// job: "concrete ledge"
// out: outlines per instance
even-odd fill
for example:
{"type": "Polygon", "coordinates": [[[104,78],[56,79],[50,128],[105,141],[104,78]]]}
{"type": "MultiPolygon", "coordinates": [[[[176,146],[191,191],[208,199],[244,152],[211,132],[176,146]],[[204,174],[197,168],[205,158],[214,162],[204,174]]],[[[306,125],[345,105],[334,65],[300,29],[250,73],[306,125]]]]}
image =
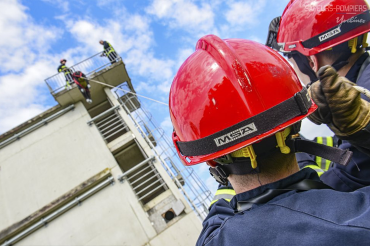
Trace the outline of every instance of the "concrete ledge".
{"type": "Polygon", "coordinates": [[[146,212],[151,209],[157,205],[162,201],[168,197],[172,195],[173,195],[171,190],[169,189],[167,190],[147,203],[143,206],[144,211],[146,212]]]}
{"type": "Polygon", "coordinates": [[[129,131],[127,132],[121,136],[109,143],[107,145],[110,151],[115,154],[116,153],[117,153],[122,149],[126,147],[133,142],[134,138],[134,137],[131,131],[129,131]]]}
{"type": "MultiPolygon", "coordinates": [[[[93,100],[92,104],[87,104],[82,94],[74,83],[72,86],[72,90],[68,90],[64,89],[54,94],[52,94],[56,101],[62,106],[64,106],[76,103],[80,101],[84,104],[85,108],[88,110],[103,102],[107,100],[104,91],[105,86],[101,84],[90,81],[91,86],[90,91],[92,100],[93,100]]],[[[135,92],[132,85],[126,69],[125,65],[122,60],[114,64],[95,73],[90,74],[88,77],[89,80],[95,80],[109,85],[115,87],[127,81],[128,86],[132,92],[135,92]]]]}

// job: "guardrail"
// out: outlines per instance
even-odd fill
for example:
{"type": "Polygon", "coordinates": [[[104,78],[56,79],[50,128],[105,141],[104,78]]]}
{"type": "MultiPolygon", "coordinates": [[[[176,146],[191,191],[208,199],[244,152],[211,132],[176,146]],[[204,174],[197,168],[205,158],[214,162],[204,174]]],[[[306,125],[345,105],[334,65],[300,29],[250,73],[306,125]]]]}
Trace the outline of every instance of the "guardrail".
{"type": "MultiPolygon", "coordinates": [[[[93,73],[98,72],[111,65],[112,64],[107,57],[102,57],[100,56],[104,56],[104,51],[102,51],[68,68],[73,72],[78,71],[79,71],[83,72],[87,77],[93,73]]],[[[64,74],[65,73],[58,73],[46,79],[45,80],[45,81],[49,89],[52,94],[55,94],[65,89],[66,82],[66,78],[64,74]]],[[[121,57],[117,55],[117,61],[121,60],[121,57]]]]}
{"type": "Polygon", "coordinates": [[[123,119],[121,117],[117,112],[120,108],[119,104],[116,106],[111,108],[93,118],[89,121],[86,123],[90,126],[93,124],[95,124],[102,136],[106,143],[112,142],[115,139],[121,136],[128,131],[128,127],[125,123],[123,119]]]}
{"type": "Polygon", "coordinates": [[[151,200],[158,195],[168,189],[167,185],[158,172],[152,162],[156,159],[154,156],[148,158],[122,174],[118,178],[119,181],[124,182],[125,178],[129,182],[132,187],[134,192],[138,199],[140,201],[144,204],[151,200]]]}
{"type": "MultiPolygon", "coordinates": [[[[128,94],[116,89],[115,93],[123,108],[130,117],[132,121],[145,140],[152,149],[154,154],[159,161],[181,191],[199,217],[203,220],[208,215],[208,207],[211,202],[213,196],[204,183],[197,174],[191,167],[184,167],[180,160],[172,143],[167,137],[163,129],[159,128],[155,122],[151,114],[142,108],[140,101],[137,97],[128,96],[128,94]]],[[[120,88],[127,85],[123,84],[117,87],[120,88]]]]}

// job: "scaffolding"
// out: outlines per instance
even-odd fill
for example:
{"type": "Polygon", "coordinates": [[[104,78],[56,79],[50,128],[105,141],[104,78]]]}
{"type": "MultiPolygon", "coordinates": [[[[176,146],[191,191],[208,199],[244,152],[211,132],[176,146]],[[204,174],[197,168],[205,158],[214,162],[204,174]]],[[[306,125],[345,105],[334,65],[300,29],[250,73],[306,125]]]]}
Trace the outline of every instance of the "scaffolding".
{"type": "Polygon", "coordinates": [[[173,145],[166,135],[165,131],[159,127],[150,113],[142,108],[142,104],[138,98],[134,94],[126,93],[121,90],[130,91],[129,87],[127,83],[123,83],[114,90],[120,103],[142,136],[146,141],[153,151],[158,160],[160,161],[169,175],[177,185],[180,190],[182,191],[195,212],[196,212],[201,219],[204,219],[208,213],[208,207],[212,199],[212,195],[204,183],[199,177],[193,168],[184,166],[181,162],[173,145]],[[184,192],[179,186],[179,183],[184,188],[184,192]]]}

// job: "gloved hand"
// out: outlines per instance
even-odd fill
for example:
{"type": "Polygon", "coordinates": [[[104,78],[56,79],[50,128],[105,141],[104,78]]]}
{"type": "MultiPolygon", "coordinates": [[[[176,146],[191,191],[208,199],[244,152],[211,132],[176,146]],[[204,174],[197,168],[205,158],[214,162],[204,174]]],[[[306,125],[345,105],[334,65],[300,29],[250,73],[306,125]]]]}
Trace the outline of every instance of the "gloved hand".
{"type": "Polygon", "coordinates": [[[319,125],[323,123],[328,125],[329,128],[339,137],[343,139],[350,139],[353,134],[357,133],[369,124],[370,118],[370,105],[366,100],[361,99],[360,92],[353,88],[354,83],[351,82],[345,78],[338,75],[335,69],[330,66],[323,66],[318,72],[319,81],[312,84],[308,90],[310,95],[313,100],[319,107],[315,112],[308,117],[312,122],[319,125]]]}
{"type": "Polygon", "coordinates": [[[83,94],[85,91],[82,87],[80,90],[83,94]]]}
{"type": "Polygon", "coordinates": [[[91,85],[89,84],[87,84],[87,88],[90,89],[91,87],[91,85]]]}

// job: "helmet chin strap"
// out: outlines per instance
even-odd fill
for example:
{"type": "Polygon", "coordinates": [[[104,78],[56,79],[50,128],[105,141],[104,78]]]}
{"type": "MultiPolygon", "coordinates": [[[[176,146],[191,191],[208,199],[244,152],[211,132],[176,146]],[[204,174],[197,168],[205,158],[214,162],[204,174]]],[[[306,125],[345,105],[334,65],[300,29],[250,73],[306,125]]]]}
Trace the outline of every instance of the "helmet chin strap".
{"type": "Polygon", "coordinates": [[[346,52],[342,54],[331,66],[337,71],[338,71],[348,64],[349,64],[349,59],[352,54],[351,52],[346,52]]]}
{"type": "Polygon", "coordinates": [[[291,54],[288,55],[292,58],[293,58],[297,65],[299,69],[302,73],[307,75],[310,79],[310,83],[308,84],[311,84],[317,81],[318,79],[317,75],[316,74],[313,69],[312,69],[306,56],[302,55],[301,53],[295,52],[291,54]]]}
{"type": "MultiPolygon", "coordinates": [[[[298,67],[302,73],[303,73],[310,77],[310,81],[309,85],[317,81],[319,79],[318,78],[315,72],[310,65],[308,60],[307,57],[298,52],[294,52],[288,55],[289,56],[294,59],[298,67]]],[[[348,61],[351,56],[353,52],[349,48],[348,41],[337,46],[332,48],[334,52],[343,52],[343,54],[332,64],[330,65],[337,71],[338,71],[348,64],[349,64],[349,61],[348,61]]],[[[356,51],[356,49],[353,50],[356,51]]]]}
{"type": "MultiPolygon", "coordinates": [[[[344,150],[337,148],[331,147],[307,140],[303,140],[299,138],[294,138],[290,137],[290,139],[286,140],[286,144],[290,149],[292,153],[303,152],[324,158],[340,165],[347,165],[351,158],[353,153],[348,150],[344,150]]],[[[253,167],[251,160],[248,158],[230,158],[229,156],[230,161],[228,165],[225,161],[213,160],[219,163],[216,167],[210,167],[210,173],[219,184],[227,185],[229,175],[232,174],[238,175],[255,174],[260,172],[260,166],[253,167]]],[[[269,137],[256,144],[253,144],[255,151],[257,157],[279,150],[277,140],[273,137],[269,137]]]]}
{"type": "Polygon", "coordinates": [[[349,64],[349,58],[350,58],[352,54],[356,53],[359,49],[363,48],[368,49],[367,38],[367,33],[352,39],[339,45],[332,48],[333,52],[343,52],[343,53],[331,66],[337,70],[335,71],[338,71],[348,64],[349,64]]]}

